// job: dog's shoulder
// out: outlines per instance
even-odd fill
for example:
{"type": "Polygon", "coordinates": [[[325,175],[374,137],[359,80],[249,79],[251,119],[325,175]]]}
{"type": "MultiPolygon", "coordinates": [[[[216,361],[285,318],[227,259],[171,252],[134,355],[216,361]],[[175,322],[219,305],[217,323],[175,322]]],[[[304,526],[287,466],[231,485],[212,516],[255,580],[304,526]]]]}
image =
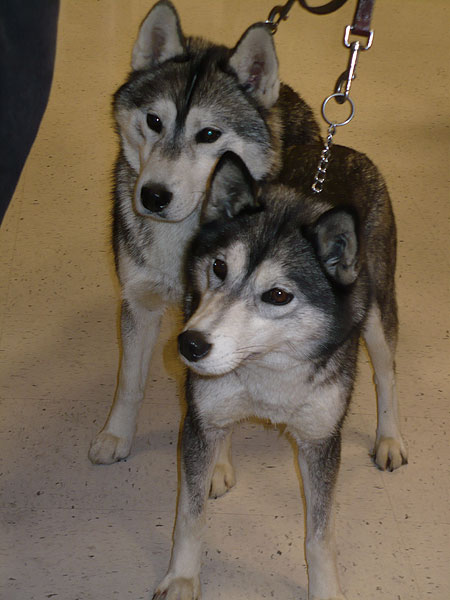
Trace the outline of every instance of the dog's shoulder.
{"type": "Polygon", "coordinates": [[[283,82],[280,87],[280,94],[276,105],[280,113],[282,126],[282,140],[287,154],[290,148],[305,145],[320,143],[321,141],[320,129],[311,109],[301,96],[294,91],[291,87],[283,82]]]}

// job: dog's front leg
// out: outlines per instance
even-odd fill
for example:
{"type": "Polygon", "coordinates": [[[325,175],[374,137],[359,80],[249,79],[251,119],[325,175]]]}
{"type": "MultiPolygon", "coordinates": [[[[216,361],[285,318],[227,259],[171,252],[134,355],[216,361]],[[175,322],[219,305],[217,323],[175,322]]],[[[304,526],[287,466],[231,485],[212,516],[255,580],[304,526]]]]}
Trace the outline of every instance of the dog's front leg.
{"type": "Polygon", "coordinates": [[[201,563],[202,541],[205,524],[205,507],[211,483],[212,474],[220,446],[220,438],[216,430],[204,430],[192,408],[190,407],[185,418],[182,437],[182,455],[181,482],[172,554],[168,573],[155,592],[152,600],[198,600],[200,596],[200,585],[199,576],[201,563]]]}
{"type": "Polygon", "coordinates": [[[115,399],[104,427],[94,439],[89,450],[89,459],[96,464],[110,464],[125,458],[129,455],[135,432],[138,413],[143,398],[151,354],[159,332],[161,318],[165,305],[156,302],[150,309],[140,303],[124,300],[122,304],[121,317],[122,354],[117,389],[115,399]]]}
{"type": "Polygon", "coordinates": [[[339,582],[337,570],[332,511],[333,493],[339,467],[340,457],[340,432],[324,440],[308,442],[299,441],[299,463],[301,471],[306,502],[306,557],[308,568],[309,593],[308,600],[345,600],[339,582]]]}
{"type": "Polygon", "coordinates": [[[220,442],[217,456],[217,460],[214,468],[209,495],[212,498],[216,499],[230,490],[236,483],[235,473],[231,458],[231,447],[232,429],[220,442]]]}

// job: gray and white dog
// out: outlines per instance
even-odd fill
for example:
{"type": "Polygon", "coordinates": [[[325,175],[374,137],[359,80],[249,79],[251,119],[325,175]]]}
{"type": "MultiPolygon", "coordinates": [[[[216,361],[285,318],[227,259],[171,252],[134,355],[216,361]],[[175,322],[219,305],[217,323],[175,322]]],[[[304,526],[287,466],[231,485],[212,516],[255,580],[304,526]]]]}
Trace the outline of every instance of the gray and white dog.
{"type": "Polygon", "coordinates": [[[123,348],[116,396],[104,428],[93,440],[89,453],[92,462],[108,464],[124,458],[129,454],[135,431],[138,412],[143,396],[150,358],[158,335],[161,316],[169,303],[181,302],[183,286],[182,268],[187,245],[196,231],[208,181],[218,159],[227,151],[232,151],[242,158],[255,179],[274,179],[279,174],[290,146],[319,141],[319,129],[308,106],[287,86],[279,83],[277,59],[271,34],[264,23],[250,27],[233,49],[183,35],[176,11],[170,2],[163,0],[155,5],[142,24],[132,55],[132,73],[115,95],[114,109],[121,145],[115,171],[115,185],[113,240],[117,270],[122,290],[121,335],[123,348]]]}
{"type": "Polygon", "coordinates": [[[234,484],[234,472],[230,460],[230,437],[233,424],[253,416],[276,424],[283,423],[297,443],[306,504],[306,551],[310,600],[344,599],[338,578],[332,527],[332,499],[340,461],[341,429],[354,384],[359,339],[363,335],[374,367],[378,399],[377,464],[394,469],[406,462],[406,450],[399,431],[394,374],[394,358],[397,336],[397,318],[394,277],[396,257],[396,229],[388,192],[380,174],[367,157],[345,147],[333,146],[325,187],[319,199],[309,191],[320,154],[320,147],[293,148],[286,156],[282,177],[289,186],[277,184],[257,185],[241,160],[229,152],[222,157],[212,180],[209,201],[205,207],[205,223],[188,252],[188,284],[185,302],[186,324],[179,338],[179,352],[188,366],[187,393],[188,410],[183,427],[181,485],[172,556],[168,573],[156,592],[153,600],[193,600],[200,597],[201,540],[208,494],[218,495],[234,484]]]}

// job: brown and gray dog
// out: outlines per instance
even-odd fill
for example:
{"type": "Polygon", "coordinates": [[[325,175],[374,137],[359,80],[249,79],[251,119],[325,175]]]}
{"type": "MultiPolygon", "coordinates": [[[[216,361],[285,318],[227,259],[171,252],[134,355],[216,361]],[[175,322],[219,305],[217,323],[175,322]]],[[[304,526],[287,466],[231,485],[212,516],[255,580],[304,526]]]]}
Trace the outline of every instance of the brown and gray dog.
{"type": "Polygon", "coordinates": [[[189,368],[187,382],[188,410],[183,427],[181,486],[171,562],[167,575],[154,595],[154,600],[193,600],[200,597],[201,539],[208,493],[216,497],[234,484],[235,478],[230,459],[230,436],[233,425],[252,416],[285,426],[297,443],[307,510],[306,554],[310,600],[336,600],[344,598],[338,579],[332,525],[332,499],[340,461],[341,430],[353,389],[360,335],[365,340],[375,372],[378,403],[378,426],[374,457],[379,467],[393,470],[406,462],[407,453],[399,430],[394,372],[394,357],[397,338],[397,316],[395,295],[396,229],[389,196],[382,177],[366,156],[337,145],[332,150],[325,187],[319,198],[310,191],[321,147],[293,147],[286,157],[282,178],[286,184],[256,184],[241,159],[227,152],[221,160],[212,181],[210,195],[204,210],[205,221],[188,254],[188,286],[185,300],[186,324],[179,338],[179,352],[189,368]]]}

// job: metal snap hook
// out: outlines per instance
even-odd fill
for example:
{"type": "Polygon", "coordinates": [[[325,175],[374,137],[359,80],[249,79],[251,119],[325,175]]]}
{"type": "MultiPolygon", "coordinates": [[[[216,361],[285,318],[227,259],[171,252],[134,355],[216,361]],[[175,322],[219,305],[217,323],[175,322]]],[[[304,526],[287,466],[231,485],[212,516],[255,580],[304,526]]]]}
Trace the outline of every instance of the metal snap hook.
{"type": "Polygon", "coordinates": [[[287,0],[286,5],[278,5],[273,8],[270,13],[265,23],[270,29],[273,36],[277,32],[278,26],[282,20],[287,20],[289,13],[295,0],[287,0]]]}

